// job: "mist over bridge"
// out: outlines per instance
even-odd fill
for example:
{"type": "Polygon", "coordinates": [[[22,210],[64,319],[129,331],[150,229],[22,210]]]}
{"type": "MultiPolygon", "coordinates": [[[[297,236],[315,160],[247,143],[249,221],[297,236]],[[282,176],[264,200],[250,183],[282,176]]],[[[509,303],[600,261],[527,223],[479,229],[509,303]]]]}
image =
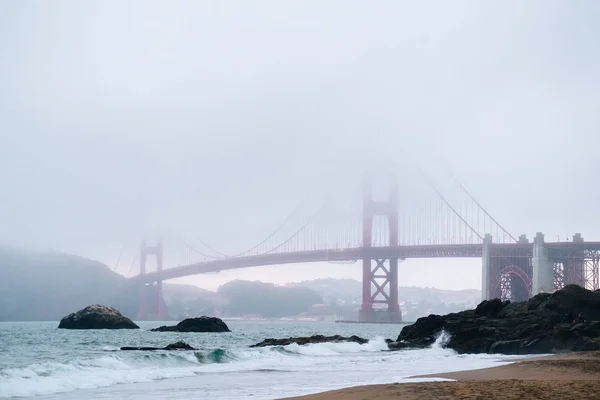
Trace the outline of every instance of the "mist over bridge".
{"type": "Polygon", "coordinates": [[[202,259],[167,268],[163,268],[163,245],[159,242],[152,246],[142,242],[140,250],[140,274],[129,279],[144,284],[141,289],[138,318],[161,318],[166,315],[162,298],[162,281],[189,276],[251,267],[318,262],[362,262],[362,302],[358,320],[365,322],[385,321],[396,322],[402,318],[398,302],[398,262],[413,258],[480,258],[482,262],[482,299],[496,298],[522,300],[542,291],[551,292],[570,283],[594,289],[599,287],[600,242],[587,242],[577,233],[568,242],[546,242],[541,232],[530,241],[524,234],[516,238],[500,225],[466,189],[459,184],[459,202],[450,200],[431,185],[428,193],[432,196],[418,197],[411,202],[404,198],[399,202],[397,182],[392,183],[386,199],[374,200],[371,180],[363,185],[361,215],[334,221],[330,218],[332,206],[322,206],[301,226],[286,235],[281,226],[265,239],[246,251],[231,255],[220,252],[203,242],[203,251],[188,245],[189,259],[202,259]],[[156,269],[150,272],[145,265],[149,257],[156,257],[156,269]]]}

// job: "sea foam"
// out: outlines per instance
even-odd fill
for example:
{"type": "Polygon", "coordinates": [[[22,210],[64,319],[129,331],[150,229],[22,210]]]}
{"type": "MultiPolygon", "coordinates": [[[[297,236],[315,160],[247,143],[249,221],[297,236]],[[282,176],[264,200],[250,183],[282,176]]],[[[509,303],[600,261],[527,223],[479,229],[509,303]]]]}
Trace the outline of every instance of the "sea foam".
{"type": "Polygon", "coordinates": [[[351,353],[379,352],[388,348],[382,338],[376,338],[363,345],[355,343],[324,343],[301,346],[295,344],[265,348],[211,349],[199,351],[178,351],[130,352],[126,354],[108,346],[103,348],[107,355],[87,360],[74,360],[67,363],[55,363],[51,362],[35,364],[22,368],[0,369],[0,397],[23,397],[66,392],[81,389],[91,389],[126,383],[134,383],[190,376],[204,373],[281,370],[288,368],[305,368],[328,362],[325,358],[351,353]]]}

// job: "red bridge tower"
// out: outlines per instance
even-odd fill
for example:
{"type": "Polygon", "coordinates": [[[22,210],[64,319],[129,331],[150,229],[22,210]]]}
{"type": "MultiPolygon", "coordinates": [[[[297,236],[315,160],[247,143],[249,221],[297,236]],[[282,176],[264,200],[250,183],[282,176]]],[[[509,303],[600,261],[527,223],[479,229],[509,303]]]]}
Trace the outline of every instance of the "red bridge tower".
{"type": "Polygon", "coordinates": [[[402,318],[398,301],[398,258],[380,259],[372,257],[370,249],[373,243],[373,221],[375,216],[383,216],[387,218],[389,230],[389,246],[398,246],[398,186],[395,178],[392,182],[388,200],[378,201],[373,199],[372,181],[367,180],[363,188],[363,253],[362,304],[359,316],[359,322],[400,322],[402,318]],[[387,304],[387,309],[377,310],[373,309],[373,304],[387,304]]]}
{"type": "MultiPolygon", "coordinates": [[[[162,294],[162,281],[158,281],[153,283],[144,283],[140,288],[137,320],[162,320],[166,315],[166,309],[162,294]]],[[[144,275],[147,273],[146,264],[148,256],[155,256],[156,260],[156,265],[157,271],[163,271],[163,247],[160,241],[154,246],[149,246],[142,240],[140,248],[140,275],[144,275]]]]}

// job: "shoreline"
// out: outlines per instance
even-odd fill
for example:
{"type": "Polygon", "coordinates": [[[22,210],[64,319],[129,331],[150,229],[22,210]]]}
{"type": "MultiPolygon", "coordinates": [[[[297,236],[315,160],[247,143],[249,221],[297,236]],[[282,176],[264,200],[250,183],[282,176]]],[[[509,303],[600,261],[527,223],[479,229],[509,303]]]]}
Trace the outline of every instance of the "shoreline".
{"type": "Polygon", "coordinates": [[[338,399],[357,400],[372,398],[381,400],[394,399],[412,400],[457,399],[479,398],[492,400],[553,399],[559,398],[578,399],[589,399],[596,398],[600,392],[600,351],[594,351],[519,358],[508,364],[480,369],[410,376],[404,379],[425,380],[418,382],[407,382],[376,385],[357,386],[303,396],[289,397],[284,400],[334,400],[338,399]]]}

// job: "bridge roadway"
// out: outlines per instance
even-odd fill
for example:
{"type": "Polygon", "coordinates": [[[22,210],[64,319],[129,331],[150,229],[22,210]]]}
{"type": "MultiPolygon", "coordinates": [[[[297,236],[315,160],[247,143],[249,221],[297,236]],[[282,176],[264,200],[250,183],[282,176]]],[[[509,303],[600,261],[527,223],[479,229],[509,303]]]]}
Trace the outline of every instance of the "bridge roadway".
{"type": "MultiPolygon", "coordinates": [[[[228,270],[272,265],[295,264],[313,262],[329,262],[356,261],[364,258],[379,259],[397,258],[401,259],[416,258],[482,258],[483,244],[477,244],[425,245],[397,246],[317,250],[257,255],[220,259],[169,268],[130,278],[132,280],[147,282],[163,281],[193,275],[218,272],[228,270]]],[[[562,251],[575,250],[600,251],[600,242],[551,242],[544,244],[550,252],[558,250],[562,251]]],[[[533,243],[526,243],[492,244],[491,249],[511,250],[532,252],[533,243]]]]}
{"type": "Polygon", "coordinates": [[[224,270],[228,270],[262,266],[318,262],[354,261],[361,260],[366,257],[383,259],[396,257],[401,259],[412,258],[473,258],[482,256],[482,244],[456,244],[454,245],[425,245],[359,248],[331,249],[255,255],[221,259],[168,268],[137,276],[129,279],[150,282],[172,279],[199,274],[219,272],[224,270]]]}
{"type": "MultiPolygon", "coordinates": [[[[335,249],[266,254],[220,259],[169,268],[137,276],[129,279],[150,282],[162,280],[167,280],[199,274],[219,272],[225,270],[264,266],[316,262],[330,262],[353,261],[369,258],[375,259],[396,258],[402,259],[413,258],[482,258],[483,244],[453,244],[451,245],[422,245],[335,249]]],[[[600,242],[585,242],[581,243],[564,242],[560,243],[547,243],[546,246],[559,247],[572,247],[589,249],[593,243],[593,248],[600,250],[600,242]]],[[[512,244],[492,244],[492,248],[513,249],[533,248],[531,243],[514,243],[512,244]]]]}

